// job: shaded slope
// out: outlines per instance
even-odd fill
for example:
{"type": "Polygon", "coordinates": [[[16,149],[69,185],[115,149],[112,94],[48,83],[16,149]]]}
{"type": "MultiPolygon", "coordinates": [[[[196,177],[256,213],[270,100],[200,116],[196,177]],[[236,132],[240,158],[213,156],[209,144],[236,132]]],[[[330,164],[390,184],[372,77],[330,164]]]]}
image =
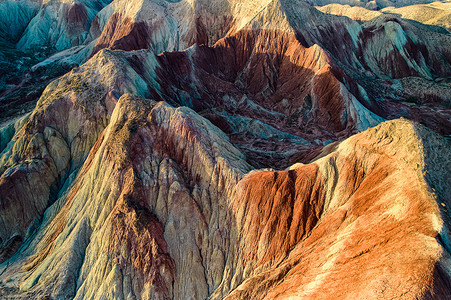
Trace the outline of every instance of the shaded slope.
{"type": "MultiPolygon", "coordinates": [[[[71,67],[82,63],[98,51],[105,48],[130,51],[148,48],[157,54],[164,51],[178,51],[197,43],[211,46],[225,36],[234,36],[241,30],[277,30],[293,34],[305,49],[317,44],[329,57],[329,63],[334,69],[334,75],[356,99],[373,112],[386,118],[403,116],[423,123],[444,135],[448,135],[449,103],[450,88],[447,82],[450,68],[449,37],[419,24],[412,24],[391,16],[383,17],[361,25],[348,19],[321,13],[302,1],[268,1],[255,3],[246,1],[199,1],[162,2],[146,0],[132,2],[117,0],[105,7],[94,17],[88,2],[83,2],[89,12],[88,30],[74,44],[83,44],[60,52],[33,67],[31,72],[23,78],[11,83],[4,93],[5,98],[12,97],[10,105],[5,108],[5,115],[12,111],[17,115],[21,110],[10,109],[25,102],[23,108],[40,93],[40,88],[33,92],[27,90],[33,85],[38,86],[39,82],[47,82],[71,67]],[[24,98],[18,91],[28,91],[24,98]],[[392,82],[397,78],[401,82],[392,82]]],[[[64,32],[68,30],[62,22],[49,16],[50,23],[55,23],[64,32]]],[[[45,23],[40,18],[35,18],[37,28],[45,23]]],[[[68,34],[60,34],[66,45],[68,34]]],[[[42,14],[46,11],[47,3],[41,10],[42,14]]],[[[53,40],[45,38],[47,42],[53,40]]]]}
{"type": "MultiPolygon", "coordinates": [[[[157,72],[158,89],[152,89],[152,95],[178,105],[185,105],[192,107],[232,136],[232,140],[247,150],[259,152],[271,149],[271,143],[281,138],[287,143],[301,151],[310,148],[309,144],[339,138],[380,122],[380,118],[365,109],[334,76],[326,54],[318,47],[304,48],[296,39],[294,34],[268,30],[242,30],[236,35],[220,41],[212,48],[202,47],[195,47],[183,53],[162,55],[157,58],[160,63],[157,72]],[[249,116],[261,122],[250,122],[249,116]],[[262,143],[260,147],[255,141],[262,143]]],[[[273,159],[266,157],[266,163],[279,160],[283,144],[278,143],[279,152],[273,159]]],[[[139,56],[133,59],[140,60],[139,56]]]]}
{"type": "MultiPolygon", "coordinates": [[[[428,130],[404,120],[386,122],[337,144],[330,145],[319,158],[308,165],[296,165],[285,171],[254,171],[224,133],[192,110],[185,107],[180,108],[126,94],[151,95],[146,82],[120,53],[103,50],[88,63],[50,85],[32,115],[17,125],[16,134],[2,155],[2,205],[16,201],[13,211],[4,210],[2,240],[2,296],[16,298],[61,297],[98,299],[106,295],[117,299],[136,298],[182,299],[189,295],[194,298],[285,298],[289,296],[390,298],[403,295],[408,299],[447,296],[449,249],[449,142],[428,130]],[[41,179],[24,181],[32,192],[12,200],[10,188],[21,190],[14,170],[24,170],[22,174],[41,179]],[[19,223],[9,222],[7,217],[15,212],[19,216],[28,216],[19,223]],[[55,185],[59,191],[52,204],[49,191],[55,185]],[[28,165],[48,167],[25,173],[28,165]],[[43,187],[43,178],[49,189],[35,189],[36,185],[43,187]],[[79,84],[78,76],[88,78],[79,84]],[[100,75],[103,81],[100,88],[97,81],[100,75]]],[[[156,66],[159,58],[147,57],[146,66],[156,66]]]]}
{"type": "MultiPolygon", "coordinates": [[[[23,299],[42,297],[142,299],[213,299],[284,298],[291,297],[318,298],[443,298],[449,296],[450,157],[449,142],[432,131],[407,120],[394,120],[366,130],[384,120],[372,111],[391,118],[404,114],[422,121],[443,135],[449,132],[449,110],[433,111],[439,104],[432,101],[429,112],[419,112],[423,107],[400,108],[406,95],[377,90],[369,81],[392,86],[415,78],[424,83],[447,75],[448,37],[440,34],[426,37],[428,31],[396,18],[381,18],[361,25],[348,19],[323,14],[299,2],[270,1],[263,6],[236,2],[224,11],[193,1],[194,11],[210,11],[202,21],[210,30],[204,43],[211,44],[217,31],[229,35],[212,45],[196,45],[184,51],[155,54],[154,49],[135,51],[136,27],[107,26],[115,2],[104,11],[105,17],[99,18],[99,28],[111,28],[124,45],[132,44],[131,51],[100,50],[87,63],[49,84],[32,113],[0,129],[0,282],[0,297],[23,299]],[[215,31],[211,25],[229,21],[209,17],[240,10],[252,12],[238,24],[215,31]],[[297,161],[311,164],[295,164],[285,170],[251,170],[256,167],[286,168],[297,161]],[[385,100],[373,101],[380,95],[393,95],[385,100]]],[[[158,33],[142,46],[172,35],[164,25],[145,32],[158,33]]],[[[142,4],[129,9],[139,19],[142,4]]],[[[163,39],[165,47],[174,47],[177,43],[163,39]]],[[[164,14],[152,5],[144,7],[164,14]]]]}
{"type": "Polygon", "coordinates": [[[76,65],[85,61],[89,54],[78,46],[84,43],[92,20],[99,10],[106,5],[107,1],[46,1],[24,0],[22,1],[1,1],[0,6],[0,14],[1,18],[0,25],[0,102],[0,122],[20,116],[31,111],[44,89],[51,81],[67,72],[76,65]],[[72,49],[64,55],[64,50],[77,45],[78,49],[72,49]],[[56,55],[49,60],[46,59],[53,55],[56,55]]]}
{"type": "Polygon", "coordinates": [[[391,121],[359,134],[337,145],[332,153],[307,165],[295,166],[285,171],[255,171],[243,177],[250,168],[244,161],[244,156],[229,143],[227,137],[210,123],[187,108],[175,109],[166,104],[124,95],[117,102],[105,129],[100,135],[70,186],[47,212],[38,231],[11,260],[2,276],[18,280],[20,291],[14,288],[14,280],[8,283],[3,295],[34,297],[38,295],[98,298],[108,292],[111,297],[168,298],[181,299],[189,295],[195,298],[221,298],[227,295],[231,298],[304,296],[313,298],[329,296],[383,298],[401,296],[408,290],[407,298],[424,297],[428,292],[438,298],[447,294],[446,286],[433,285],[450,281],[445,272],[434,273],[434,269],[445,269],[449,256],[447,250],[448,200],[450,155],[447,142],[433,133],[407,121],[391,121]],[[431,194],[423,175],[424,169],[436,188],[436,198],[431,194]],[[435,166],[439,161],[445,168],[438,174],[435,166]],[[427,153],[429,160],[426,166],[421,153],[427,153]]]}

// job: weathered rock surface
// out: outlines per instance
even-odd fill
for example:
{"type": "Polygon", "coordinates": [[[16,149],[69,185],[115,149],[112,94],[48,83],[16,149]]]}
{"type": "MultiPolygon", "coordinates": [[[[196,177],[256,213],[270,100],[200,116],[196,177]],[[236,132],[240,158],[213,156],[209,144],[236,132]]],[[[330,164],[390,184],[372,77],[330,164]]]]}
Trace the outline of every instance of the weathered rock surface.
{"type": "MultiPolygon", "coordinates": [[[[47,35],[44,43],[60,45],[63,50],[33,67],[35,71],[62,63],[71,64],[85,63],[47,85],[31,113],[4,121],[0,126],[0,299],[289,299],[445,299],[451,296],[450,197],[451,193],[450,108],[450,37],[445,31],[384,14],[360,23],[345,17],[325,14],[301,1],[115,1],[109,3],[50,1],[31,5],[30,14],[20,13],[21,17],[33,19],[35,31],[49,19],[60,36],[47,35]],[[56,11],[66,13],[79,4],[87,9],[87,24],[77,13],[67,20],[60,20],[56,11]],[[68,23],[84,24],[83,31],[77,24],[68,33],[68,23]]],[[[10,32],[9,43],[20,33],[25,27],[10,32]]]]}
{"type": "Polygon", "coordinates": [[[17,48],[21,50],[29,50],[35,47],[51,46],[60,51],[68,48],[74,46],[81,44],[84,40],[90,25],[91,21],[101,7],[105,5],[104,1],[97,1],[98,3],[87,1],[42,1],[41,7],[36,15],[29,22],[21,38],[17,44],[17,48]]]}
{"type": "Polygon", "coordinates": [[[411,5],[399,8],[389,7],[384,8],[379,11],[370,10],[359,6],[342,5],[337,3],[315,7],[319,10],[323,12],[336,15],[345,16],[357,21],[367,21],[384,14],[391,14],[402,18],[416,21],[425,24],[439,26],[449,30],[451,27],[451,3],[438,1],[427,4],[423,4],[411,5]]]}
{"type": "MultiPolygon", "coordinates": [[[[254,171],[246,175],[251,169],[242,153],[232,146],[224,133],[188,108],[174,108],[164,103],[146,100],[125,94],[117,101],[105,129],[101,132],[76,176],[44,215],[42,224],[16,255],[4,264],[2,296],[31,298],[39,296],[87,298],[167,298],[184,299],[188,295],[194,298],[272,298],[294,296],[312,298],[337,296],[342,297],[388,298],[402,296],[408,291],[409,298],[432,296],[438,299],[449,294],[449,243],[449,200],[451,156],[448,149],[449,143],[431,131],[407,121],[389,121],[330,147],[331,152],[307,165],[296,165],[285,171],[254,171]]],[[[15,180],[6,173],[5,180],[15,180]]]]}
{"type": "MultiPolygon", "coordinates": [[[[23,54],[24,59],[18,58],[14,51],[4,50],[5,65],[0,67],[4,71],[3,88],[0,93],[2,119],[9,119],[29,111],[44,88],[52,79],[83,63],[100,50],[104,48],[130,51],[148,48],[156,54],[166,51],[180,51],[196,43],[211,46],[223,37],[236,35],[240,30],[257,29],[290,31],[305,48],[316,44],[330,56],[332,66],[345,72],[347,78],[337,78],[357,99],[373,112],[386,118],[403,116],[420,122],[436,130],[441,130],[430,119],[439,111],[446,115],[440,118],[439,124],[446,124],[449,113],[447,109],[451,92],[447,83],[449,75],[449,36],[425,27],[399,20],[397,12],[362,25],[337,17],[323,14],[301,1],[205,1],[201,0],[172,2],[148,0],[132,1],[115,0],[108,5],[109,1],[96,2],[82,1],[71,3],[62,1],[36,2],[31,1],[1,2],[7,12],[10,6],[13,13],[7,17],[14,25],[6,40],[9,46],[32,52],[39,50],[39,55],[23,54]],[[21,66],[18,73],[10,71],[13,65],[21,66]],[[391,80],[400,78],[401,90],[391,80]],[[423,106],[420,110],[412,106],[412,102],[423,106]],[[375,99],[384,99],[387,103],[378,103],[375,99]],[[421,86],[416,83],[422,79],[421,86]]],[[[433,9],[446,8],[446,3],[428,5],[433,9]]]]}
{"type": "Polygon", "coordinates": [[[313,5],[320,6],[325,6],[331,4],[337,4],[355,6],[360,7],[364,7],[368,9],[375,10],[384,8],[389,7],[398,7],[396,8],[414,5],[418,5],[430,3],[434,2],[434,0],[307,0],[306,2],[313,5]]]}
{"type": "Polygon", "coordinates": [[[11,41],[16,41],[21,35],[30,21],[37,12],[39,7],[38,1],[29,1],[25,0],[21,1],[2,1],[0,4],[0,41],[4,42],[11,41]]]}
{"type": "Polygon", "coordinates": [[[20,116],[31,111],[46,85],[56,78],[62,75],[78,64],[85,62],[93,47],[88,46],[80,47],[85,41],[93,18],[108,1],[77,1],[53,0],[49,1],[35,0],[8,1],[0,1],[0,115],[0,122],[20,116]],[[53,58],[47,59],[50,55],[53,58]]]}
{"type": "MultiPolygon", "coordinates": [[[[447,246],[448,233],[444,228],[448,214],[447,209],[449,196],[427,191],[422,171],[426,163],[418,155],[430,146],[443,150],[446,144],[432,146],[419,142],[423,139],[439,142],[422,128],[404,121],[387,122],[353,137],[336,146],[335,151],[311,164],[292,168],[288,171],[276,172],[260,172],[249,175],[242,181],[246,210],[251,212],[240,223],[243,230],[253,234],[243,234],[245,241],[243,245],[258,266],[245,281],[228,295],[229,299],[265,298],[269,299],[295,297],[311,299],[326,298],[360,298],[371,299],[403,297],[407,299],[429,297],[440,299],[449,297],[449,277],[446,265],[449,260],[447,246]],[[404,235],[412,234],[407,247],[403,240],[404,235]],[[284,217],[279,219],[272,214],[275,209],[284,217]],[[259,188],[271,191],[268,198],[259,188]],[[393,138],[390,143],[384,142],[386,136],[393,138]],[[429,259],[419,259],[417,255],[425,255],[429,259]]],[[[437,185],[449,189],[449,177],[437,185]]],[[[449,153],[438,161],[446,161],[449,169],[449,153]]]]}
{"type": "Polygon", "coordinates": [[[321,11],[325,13],[342,16],[346,16],[354,20],[359,21],[367,21],[384,14],[380,11],[372,10],[357,6],[344,5],[336,3],[332,3],[334,4],[330,4],[323,6],[317,6],[316,8],[321,11]]]}
{"type": "Polygon", "coordinates": [[[398,15],[403,18],[409,19],[423,23],[423,24],[434,25],[446,28],[449,31],[451,28],[451,3],[447,2],[441,2],[439,1],[428,4],[418,5],[411,5],[404,7],[395,9],[391,7],[388,7],[381,10],[382,12],[387,13],[398,15]]]}

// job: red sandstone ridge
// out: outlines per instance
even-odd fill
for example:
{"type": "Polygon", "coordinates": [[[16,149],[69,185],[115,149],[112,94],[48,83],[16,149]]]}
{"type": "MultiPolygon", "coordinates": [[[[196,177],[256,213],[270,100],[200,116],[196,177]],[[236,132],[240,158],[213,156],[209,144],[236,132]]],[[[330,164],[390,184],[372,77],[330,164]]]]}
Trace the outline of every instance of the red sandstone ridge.
{"type": "Polygon", "coordinates": [[[127,56],[129,64],[147,81],[156,80],[158,84],[149,83],[149,93],[153,98],[164,100],[172,104],[189,106],[199,112],[222,130],[230,135],[232,142],[247,152],[250,162],[257,166],[270,166],[285,167],[296,160],[313,158],[311,151],[313,145],[318,146],[327,141],[339,139],[378,123],[383,119],[368,110],[355,98],[341,81],[341,77],[327,52],[317,46],[306,48],[298,41],[294,32],[267,29],[249,30],[244,29],[235,34],[220,40],[213,47],[201,46],[194,46],[183,52],[171,53],[166,52],[157,56],[156,79],[147,78],[145,67],[138,62],[146,60],[146,52],[127,56]],[[296,157],[290,159],[295,149],[298,151],[296,157]]]}
{"type": "MultiPolygon", "coordinates": [[[[407,143],[408,137],[419,136],[426,133],[422,128],[416,128],[406,122],[399,121],[392,123],[388,122],[351,138],[340,144],[334,152],[309,165],[294,167],[288,171],[255,173],[244,179],[240,201],[245,202],[235,210],[249,209],[251,213],[238,220],[239,228],[245,231],[242,250],[246,259],[255,264],[257,272],[250,272],[250,276],[227,297],[231,299],[263,298],[268,299],[295,297],[310,299],[349,298],[380,299],[399,297],[407,299],[421,298],[446,299],[449,295],[450,280],[447,268],[441,264],[450,259],[446,240],[448,235],[442,226],[448,221],[438,221],[443,217],[448,218],[443,208],[448,206],[449,196],[439,196],[424,190],[425,183],[416,182],[421,176],[422,163],[415,158],[415,149],[428,148],[424,145],[407,143]],[[394,137],[393,143],[385,144],[382,137],[388,134],[394,137]],[[276,220],[272,218],[275,209],[284,217],[276,220]],[[408,245],[403,241],[404,234],[410,235],[408,245]],[[394,163],[398,154],[404,163],[394,163]],[[264,217],[256,222],[250,222],[255,216],[264,217]],[[266,194],[255,192],[264,187],[266,194]],[[264,267],[262,272],[258,267],[261,263],[264,267]],[[365,152],[364,159],[358,157],[365,152]],[[425,254],[428,258],[420,259],[425,254]]],[[[442,182],[449,187],[449,178],[442,182]]]]}
{"type": "MultiPolygon", "coordinates": [[[[102,49],[133,51],[147,49],[150,55],[183,50],[195,44],[212,46],[223,38],[236,37],[240,32],[273,31],[295,37],[296,43],[307,49],[313,47],[327,56],[334,77],[368,110],[386,119],[405,117],[419,122],[446,136],[451,134],[449,102],[451,91],[447,83],[450,69],[450,38],[446,30],[424,26],[391,14],[385,14],[363,23],[321,12],[300,0],[280,1],[258,1],[226,0],[165,1],[146,0],[132,1],[121,0],[96,2],[84,0],[71,4],[56,1],[47,3],[38,9],[27,12],[27,20],[18,19],[13,38],[12,46],[31,52],[43,47],[49,50],[18,78],[7,83],[8,88],[0,94],[5,107],[1,114],[7,118],[21,113],[20,104],[26,112],[48,82],[75,66],[83,63],[102,49]],[[52,24],[57,24],[58,31],[48,31],[52,24]],[[33,94],[28,90],[33,84],[36,88],[33,94]],[[65,17],[58,20],[58,14],[65,17]]],[[[272,77],[262,78],[256,76],[250,85],[262,79],[268,86],[263,96],[274,91],[274,84],[289,79],[272,77]]],[[[275,73],[278,62],[268,56],[265,62],[265,72],[275,73]]],[[[339,124],[337,116],[332,116],[334,126],[339,124]]],[[[234,65],[228,58],[225,65],[234,65]]],[[[292,84],[286,84],[283,88],[288,89],[292,84]]],[[[341,126],[347,121],[344,115],[341,126]]],[[[32,0],[21,0],[21,4],[32,0]]],[[[288,43],[278,41],[280,45],[288,43]]],[[[278,48],[276,52],[285,50],[278,48]]]]}
{"type": "MultiPolygon", "coordinates": [[[[448,142],[425,128],[406,121],[389,121],[332,146],[309,165],[294,165],[287,171],[251,171],[243,155],[218,128],[188,108],[174,108],[165,103],[125,95],[117,99],[114,94],[94,93],[89,85],[81,89],[65,91],[65,82],[78,75],[74,72],[53,85],[59,91],[53,99],[47,93],[33,114],[20,126],[9,155],[24,165],[27,161],[19,146],[31,143],[44,129],[51,125],[61,138],[72,140],[71,145],[86,145],[90,155],[79,157],[81,148],[70,148],[72,164],[81,168],[68,176],[63,169],[56,169],[56,174],[65,181],[57,198],[43,216],[42,223],[34,232],[25,233],[28,223],[22,223],[24,235],[13,235],[18,231],[9,225],[10,231],[2,233],[3,247],[2,296],[33,298],[40,296],[67,297],[78,299],[107,297],[124,298],[133,295],[138,298],[185,298],[187,294],[195,298],[284,298],[288,297],[319,298],[339,297],[390,298],[403,295],[408,291],[409,298],[441,298],[449,294],[449,278],[447,267],[449,258],[448,227],[450,156],[448,142]],[[31,244],[11,257],[23,237],[31,244]],[[91,123],[88,119],[104,127],[94,131],[85,131],[91,123]],[[69,127],[60,119],[68,119],[77,127],[69,127]],[[61,105],[70,105],[75,108],[60,110],[61,105]]],[[[94,63],[112,66],[128,75],[132,69],[104,50],[93,62],[77,72],[95,72],[94,63]]],[[[59,155],[49,149],[60,149],[58,139],[48,139],[38,150],[50,155],[34,155],[34,164],[40,165],[52,160],[56,164],[59,155]]],[[[2,189],[16,180],[9,171],[2,174],[2,189]]],[[[125,76],[117,81],[104,83],[111,88],[128,80],[125,76]]],[[[2,205],[14,201],[11,197],[3,198],[2,205]]],[[[45,197],[46,191],[33,191],[45,197]]],[[[38,170],[45,179],[52,177],[38,170]]]]}
{"type": "MultiPolygon", "coordinates": [[[[65,13],[56,23],[62,42],[69,36],[67,24],[72,24],[70,36],[81,33],[80,39],[71,40],[77,46],[61,51],[32,67],[32,75],[60,64],[79,65],[47,85],[32,111],[0,124],[0,299],[415,299],[446,299],[451,297],[451,251],[450,238],[451,172],[449,86],[447,82],[450,70],[450,38],[444,31],[389,15],[360,23],[347,18],[325,14],[301,1],[192,0],[187,1],[115,0],[108,4],[89,1],[35,3],[37,17],[59,6],[65,13]]],[[[51,17],[33,20],[31,29],[43,27],[51,17]]],[[[32,86],[28,80],[15,90],[32,86]]],[[[20,36],[20,25],[10,36],[20,36]]],[[[0,108],[11,106],[6,97],[0,108]]]]}
{"type": "MultiPolygon", "coordinates": [[[[21,295],[27,298],[47,295],[55,297],[94,298],[105,296],[121,298],[131,294],[139,298],[183,298],[187,295],[197,298],[285,298],[289,296],[307,298],[393,298],[408,294],[408,298],[442,298],[449,295],[448,242],[449,171],[451,158],[447,142],[429,130],[406,121],[390,121],[356,135],[335,146],[331,153],[305,165],[296,165],[285,171],[254,171],[244,176],[250,169],[243,154],[231,145],[226,136],[209,122],[187,108],[173,108],[166,104],[124,95],[117,102],[106,127],[98,137],[77,176],[46,213],[43,224],[22,254],[11,258],[1,277],[7,289],[1,290],[3,296],[21,295]],[[13,285],[16,280],[22,283],[17,288],[13,285]]],[[[10,181],[13,177],[3,174],[3,180],[10,181]]],[[[87,103],[86,109],[99,104],[87,103]]]]}

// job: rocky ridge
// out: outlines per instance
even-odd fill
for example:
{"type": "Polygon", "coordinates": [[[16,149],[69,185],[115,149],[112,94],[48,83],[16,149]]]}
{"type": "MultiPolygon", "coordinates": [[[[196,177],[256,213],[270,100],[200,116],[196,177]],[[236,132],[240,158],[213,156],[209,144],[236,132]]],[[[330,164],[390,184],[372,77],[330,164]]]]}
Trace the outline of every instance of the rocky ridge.
{"type": "MultiPolygon", "coordinates": [[[[44,47],[45,51],[40,50],[41,56],[32,56],[18,63],[16,56],[5,53],[7,63],[5,67],[5,88],[0,93],[4,108],[2,113],[7,119],[31,110],[33,103],[47,84],[54,78],[83,63],[90,57],[103,48],[129,51],[149,48],[156,54],[166,51],[180,51],[196,43],[211,46],[223,37],[232,36],[254,23],[261,13],[271,7],[280,7],[282,17],[288,21],[284,28],[292,28],[304,44],[309,46],[318,44],[332,56],[334,61],[352,65],[350,69],[342,65],[338,65],[350,76],[355,72],[360,73],[352,77],[366,90],[368,97],[387,98],[396,100],[426,98],[446,105],[449,92],[446,86],[431,83],[431,79],[441,82],[446,81],[449,75],[444,71],[429,70],[430,66],[448,65],[447,55],[440,46],[448,44],[447,38],[418,25],[406,24],[393,14],[393,18],[383,18],[374,29],[372,23],[367,31],[364,26],[359,26],[331,16],[325,17],[301,1],[266,1],[262,2],[236,1],[216,1],[212,3],[203,0],[171,2],[154,0],[130,1],[117,0],[112,2],[101,2],[94,5],[89,1],[82,1],[72,4],[56,1],[43,3],[31,1],[18,1],[15,7],[23,19],[14,16],[18,37],[6,39],[15,43],[7,47],[17,47],[25,51],[32,51],[37,47],[44,47]],[[384,57],[376,58],[378,52],[365,54],[376,49],[367,49],[366,45],[355,47],[346,40],[349,47],[344,61],[342,61],[343,49],[336,47],[344,41],[339,40],[329,43],[341,35],[351,36],[354,42],[359,39],[366,40],[369,35],[365,31],[380,32],[385,38],[373,37],[378,45],[384,45],[387,30],[396,32],[391,43],[403,43],[403,35],[408,37],[406,46],[399,45],[384,54],[406,62],[401,73],[384,70],[380,72],[377,67],[382,63],[387,64],[384,57]],[[387,80],[410,76],[416,78],[401,82],[402,90],[409,90],[407,94],[398,96],[389,89],[383,90],[367,86],[373,79],[370,73],[387,80]],[[414,48],[426,47],[431,51],[427,54],[410,53],[414,48]],[[17,64],[22,65],[19,73],[10,75],[9,68],[17,64]],[[377,59],[366,68],[368,57],[358,56],[362,54],[377,59]],[[415,89],[417,83],[411,84],[413,80],[422,80],[421,89],[415,89]],[[398,51],[408,53],[412,58],[399,57],[398,51]],[[391,28],[390,22],[400,23],[402,28],[391,28]],[[426,67],[417,61],[425,58],[426,67]],[[20,11],[20,7],[27,7],[26,13],[20,11]],[[363,37],[355,37],[361,30],[363,37]],[[58,19],[59,14],[67,17],[58,19]],[[436,53],[443,58],[434,57],[436,53]],[[48,35],[54,31],[54,37],[48,35]],[[58,28],[51,31],[47,28],[58,28]],[[360,72],[363,66],[365,73],[360,72]],[[358,53],[355,58],[352,53],[358,53]]],[[[5,7],[1,11],[8,11],[9,1],[0,3],[5,7]]],[[[399,110],[411,111],[409,105],[403,105],[399,110]]],[[[373,109],[377,114],[390,109],[373,109]]],[[[392,86],[392,82],[384,82],[377,85],[392,86]]],[[[432,110],[442,109],[434,106],[432,110]]],[[[279,26],[274,22],[273,27],[279,26]]]]}
{"type": "Polygon", "coordinates": [[[449,296],[450,280],[449,208],[451,157],[449,150],[449,109],[442,105],[447,99],[447,85],[439,80],[449,73],[449,35],[389,15],[360,24],[347,18],[324,14],[300,1],[238,2],[215,2],[210,6],[201,1],[172,3],[114,1],[93,18],[87,45],[75,49],[94,49],[89,60],[47,86],[33,111],[0,127],[0,294],[2,298],[25,299],[39,298],[192,299],[357,298],[441,299],[449,296]],[[406,93],[416,93],[425,84],[419,105],[406,105],[406,93]],[[384,121],[401,115],[422,121],[427,127],[405,119],[384,121]],[[166,14],[174,17],[157,21],[166,14]],[[380,102],[381,95],[392,95],[380,102]]]}
{"type": "Polygon", "coordinates": [[[385,14],[391,14],[402,18],[416,21],[425,24],[437,26],[445,28],[449,31],[451,23],[450,3],[437,1],[428,4],[410,5],[398,8],[392,7],[388,7],[384,8],[379,11],[371,10],[357,6],[343,5],[335,3],[323,6],[317,6],[316,8],[321,11],[326,13],[350,17],[351,19],[359,21],[367,21],[385,14]]]}

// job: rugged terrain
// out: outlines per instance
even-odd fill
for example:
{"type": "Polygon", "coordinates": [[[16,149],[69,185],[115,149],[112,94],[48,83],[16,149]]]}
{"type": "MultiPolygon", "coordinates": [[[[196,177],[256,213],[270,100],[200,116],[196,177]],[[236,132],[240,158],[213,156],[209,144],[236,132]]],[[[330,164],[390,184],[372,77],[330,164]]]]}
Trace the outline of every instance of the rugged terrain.
{"type": "Polygon", "coordinates": [[[451,38],[446,23],[431,23],[411,17],[412,7],[387,8],[379,12],[342,6],[311,7],[307,2],[293,0],[249,1],[158,1],[21,1],[0,1],[0,37],[4,84],[0,98],[0,299],[289,299],[446,299],[451,296],[450,196],[451,192],[451,38]],[[21,66],[12,72],[10,66],[21,66]]]}
{"type": "Polygon", "coordinates": [[[391,14],[402,18],[419,22],[423,24],[432,25],[445,28],[449,31],[451,28],[451,2],[433,2],[433,3],[418,5],[411,5],[399,8],[389,7],[384,8],[379,11],[371,10],[358,6],[342,5],[336,3],[317,7],[320,11],[331,14],[345,16],[349,17],[354,20],[361,21],[367,21],[385,14],[391,14]]]}

